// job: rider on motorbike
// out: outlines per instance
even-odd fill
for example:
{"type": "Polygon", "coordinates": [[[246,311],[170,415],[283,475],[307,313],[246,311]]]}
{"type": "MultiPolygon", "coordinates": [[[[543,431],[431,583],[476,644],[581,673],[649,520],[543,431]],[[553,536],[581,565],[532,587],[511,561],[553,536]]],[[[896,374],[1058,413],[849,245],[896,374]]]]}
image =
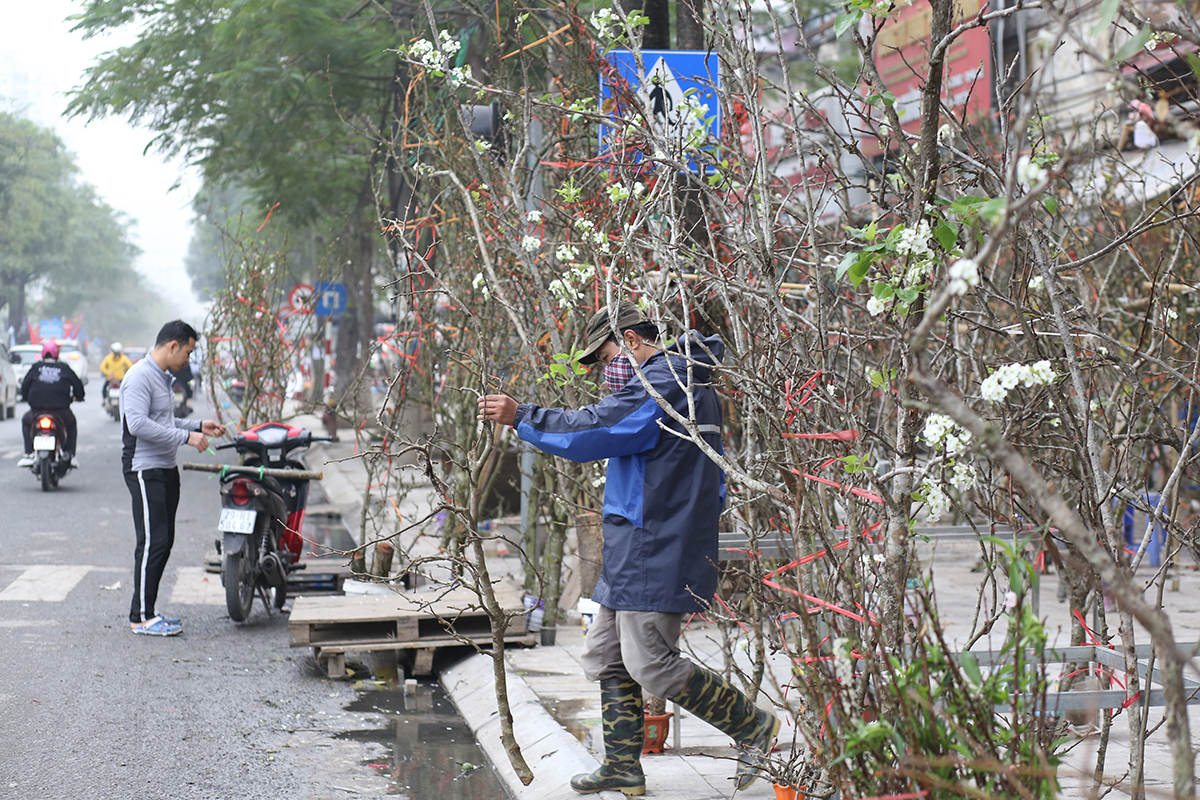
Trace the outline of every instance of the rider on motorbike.
{"type": "Polygon", "coordinates": [[[19,462],[19,466],[31,466],[34,454],[32,428],[37,415],[48,412],[59,419],[66,428],[65,449],[73,464],[77,434],[77,427],[75,418],[69,407],[72,400],[83,402],[85,393],[84,386],[80,378],[70,366],[59,361],[59,347],[55,341],[46,341],[42,347],[42,360],[32,365],[21,384],[21,394],[30,406],[22,420],[26,456],[19,462]]]}
{"type": "Polygon", "coordinates": [[[113,342],[110,349],[110,353],[104,358],[99,366],[101,372],[105,379],[102,383],[102,394],[101,398],[102,404],[107,401],[109,388],[107,384],[111,381],[121,381],[128,369],[132,366],[132,362],[123,352],[123,345],[119,342],[113,342]]]}

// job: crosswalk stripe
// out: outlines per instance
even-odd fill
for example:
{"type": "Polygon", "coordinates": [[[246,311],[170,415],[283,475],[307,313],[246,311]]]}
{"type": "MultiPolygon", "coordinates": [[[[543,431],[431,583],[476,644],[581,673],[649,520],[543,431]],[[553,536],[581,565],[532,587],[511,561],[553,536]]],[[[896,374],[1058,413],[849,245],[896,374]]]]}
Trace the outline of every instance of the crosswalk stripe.
{"type": "Polygon", "coordinates": [[[29,567],[0,593],[0,601],[45,602],[62,602],[67,596],[92,568],[87,566],[74,566],[47,565],[29,567]]]}

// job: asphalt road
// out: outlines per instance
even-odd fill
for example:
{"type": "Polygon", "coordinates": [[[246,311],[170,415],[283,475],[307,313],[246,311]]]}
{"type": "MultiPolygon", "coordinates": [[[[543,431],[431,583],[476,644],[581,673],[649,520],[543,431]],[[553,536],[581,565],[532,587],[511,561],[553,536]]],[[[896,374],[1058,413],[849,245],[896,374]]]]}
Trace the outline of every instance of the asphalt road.
{"type": "MultiPolygon", "coordinates": [[[[134,540],[129,496],[120,471],[120,430],[99,406],[99,379],[91,378],[87,401],[77,408],[80,468],[68,474],[55,492],[43,493],[34,475],[14,465],[21,454],[20,405],[17,418],[0,424],[0,798],[131,798],[315,798],[376,795],[382,781],[363,764],[363,746],[335,738],[336,733],[363,727],[364,719],[343,710],[356,696],[350,686],[320,677],[305,650],[288,648],[286,616],[266,613],[259,601],[248,623],[238,625],[227,619],[218,576],[203,573],[203,554],[213,546],[219,501],[216,484],[206,473],[183,472],[176,541],[160,594],[158,610],[184,619],[184,634],[171,638],[135,636],[128,629],[134,540]]],[[[182,447],[178,461],[216,459],[182,447]]]]}

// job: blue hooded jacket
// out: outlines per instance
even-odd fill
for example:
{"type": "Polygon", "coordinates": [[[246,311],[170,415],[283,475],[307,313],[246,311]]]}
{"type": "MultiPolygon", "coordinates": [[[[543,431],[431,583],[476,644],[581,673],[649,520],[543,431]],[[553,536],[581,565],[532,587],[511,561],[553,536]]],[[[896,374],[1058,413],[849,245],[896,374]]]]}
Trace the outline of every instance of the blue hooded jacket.
{"type": "MultiPolygon", "coordinates": [[[[608,459],[603,515],[604,547],[602,571],[592,599],[610,609],[686,613],[703,609],[715,592],[717,581],[718,520],[725,500],[724,473],[694,444],[662,429],[683,433],[685,428],[667,415],[636,376],[624,388],[595,404],[575,410],[519,404],[514,423],[519,437],[543,451],[579,462],[608,459]]],[[[693,330],[691,337],[692,395],[699,434],[715,451],[722,452],[722,412],[718,395],[710,384],[713,366],[722,359],[725,349],[717,336],[701,339],[693,330]]],[[[646,360],[641,368],[654,389],[684,418],[688,418],[688,364],[681,341],[646,360]]]]}

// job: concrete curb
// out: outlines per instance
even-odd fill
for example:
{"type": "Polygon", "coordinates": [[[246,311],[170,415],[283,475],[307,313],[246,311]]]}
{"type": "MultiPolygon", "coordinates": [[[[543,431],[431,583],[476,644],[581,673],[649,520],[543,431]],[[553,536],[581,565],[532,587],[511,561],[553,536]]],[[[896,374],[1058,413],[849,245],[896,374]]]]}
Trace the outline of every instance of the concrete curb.
{"type": "MultiPolygon", "coordinates": [[[[580,797],[570,788],[569,781],[573,775],[597,769],[598,762],[582,743],[567,731],[548,713],[530,687],[521,677],[506,670],[506,679],[515,733],[525,759],[536,777],[528,787],[521,783],[511,765],[501,740],[501,722],[495,698],[493,662],[489,654],[476,654],[442,673],[441,684],[464,718],[513,798],[517,800],[554,800],[580,797]],[[533,741],[527,740],[532,732],[537,732],[533,741]]],[[[604,800],[625,800],[623,793],[612,791],[591,795],[604,800]]]]}

